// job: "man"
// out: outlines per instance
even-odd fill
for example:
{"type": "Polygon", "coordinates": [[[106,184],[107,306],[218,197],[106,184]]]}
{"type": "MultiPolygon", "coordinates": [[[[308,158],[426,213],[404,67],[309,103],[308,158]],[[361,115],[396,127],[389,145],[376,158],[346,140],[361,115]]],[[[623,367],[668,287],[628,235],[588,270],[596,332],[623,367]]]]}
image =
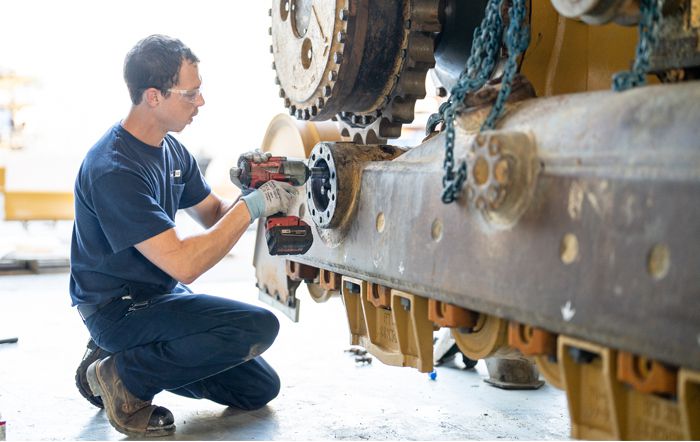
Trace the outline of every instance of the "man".
{"type": "MultiPolygon", "coordinates": [[[[91,363],[85,373],[79,373],[87,397],[94,394],[93,403],[103,403],[110,422],[118,431],[131,436],[162,436],[175,432],[174,418],[168,409],[150,404],[154,395],[163,390],[193,398],[206,398],[225,405],[247,409],[260,408],[279,394],[279,376],[259,355],[273,343],[280,326],[275,316],[267,310],[228,299],[190,292],[186,286],[222,259],[256,218],[287,211],[295,195],[294,187],[272,181],[232,203],[218,198],[204,180],[192,155],[169,133],[184,130],[204,104],[197,58],[180,40],[154,34],[138,42],[125,58],[124,76],[133,104],[126,118],[114,126],[89,150],[82,164],[75,185],[76,214],[72,240],[70,294],[95,343],[90,345],[102,358],[91,363]],[[184,238],[175,228],[174,217],[177,209],[184,209],[207,230],[184,238]]],[[[248,155],[255,161],[265,160],[260,152],[248,155]]]]}

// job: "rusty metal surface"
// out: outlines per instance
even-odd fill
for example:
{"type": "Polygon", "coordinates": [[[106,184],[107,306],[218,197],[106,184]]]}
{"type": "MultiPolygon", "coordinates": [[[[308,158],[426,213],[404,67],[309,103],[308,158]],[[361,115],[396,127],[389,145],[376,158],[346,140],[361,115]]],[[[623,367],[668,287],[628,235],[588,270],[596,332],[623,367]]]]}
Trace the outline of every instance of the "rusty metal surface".
{"type": "Polygon", "coordinates": [[[525,356],[556,355],[556,336],[544,330],[540,329],[513,321],[510,321],[508,331],[508,345],[517,349],[525,356]]]}
{"type": "Polygon", "coordinates": [[[444,303],[435,299],[429,299],[428,316],[431,321],[440,327],[459,328],[473,328],[476,324],[478,313],[473,312],[454,305],[444,303]]]}
{"type": "MultiPolygon", "coordinates": [[[[697,27],[693,25],[695,15],[698,9],[691,3],[690,8],[677,6],[671,11],[666,12],[660,24],[656,44],[650,56],[650,71],[653,72],[668,69],[697,67],[700,63],[700,34],[697,27]]],[[[670,5],[675,4],[670,1],[670,5]]]]}
{"type": "MultiPolygon", "coordinates": [[[[700,149],[697,126],[700,119],[700,82],[682,84],[647,87],[622,93],[603,92],[525,101],[511,106],[498,130],[528,133],[534,141],[542,169],[534,185],[532,201],[517,222],[507,228],[496,228],[479,212],[469,208],[466,203],[443,205],[440,200],[444,138],[441,134],[392,161],[366,163],[363,170],[356,211],[345,232],[330,245],[318,240],[307,254],[293,259],[307,264],[468,308],[643,355],[666,363],[700,369],[700,149]]],[[[472,120],[484,117],[478,113],[461,117],[457,133],[456,159],[464,158],[474,136],[463,129],[478,125],[472,120]]]]}
{"type": "Polygon", "coordinates": [[[425,82],[427,71],[434,66],[433,50],[435,33],[440,30],[438,15],[439,0],[350,0],[346,2],[313,0],[273,0],[270,12],[272,23],[270,30],[272,41],[271,47],[280,95],[289,113],[301,120],[324,120],[335,118],[339,119],[343,135],[362,143],[378,143],[400,135],[402,124],[413,121],[415,101],[425,96],[425,82]]]}
{"type": "Polygon", "coordinates": [[[632,354],[627,352],[618,352],[617,357],[617,379],[631,386],[642,393],[651,393],[671,395],[677,395],[677,370],[668,367],[656,361],[652,361],[632,354]]]}

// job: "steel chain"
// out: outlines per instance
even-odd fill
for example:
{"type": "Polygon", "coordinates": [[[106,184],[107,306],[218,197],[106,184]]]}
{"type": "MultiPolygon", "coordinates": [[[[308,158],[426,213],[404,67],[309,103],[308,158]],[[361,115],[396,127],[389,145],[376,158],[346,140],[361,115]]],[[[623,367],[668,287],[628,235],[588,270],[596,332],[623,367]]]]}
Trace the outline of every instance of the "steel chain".
{"type": "MultiPolygon", "coordinates": [[[[461,74],[448,99],[441,105],[437,114],[432,114],[428,121],[426,132],[433,132],[439,123],[443,123],[446,133],[442,200],[446,205],[458,199],[467,176],[467,166],[465,160],[460,161],[459,167],[455,170],[454,157],[455,134],[454,119],[463,106],[466,95],[472,93],[482,88],[490,78],[497,64],[503,36],[503,22],[500,15],[501,3],[507,0],[488,0],[484,18],[479,26],[475,29],[470,56],[467,61],[465,69],[461,74]]],[[[529,27],[525,24],[526,0],[512,0],[512,5],[509,9],[510,22],[506,36],[506,46],[508,50],[508,56],[500,90],[495,103],[481,130],[491,129],[502,112],[506,100],[510,92],[513,79],[517,70],[517,58],[529,45],[529,27]]]]}
{"type": "Polygon", "coordinates": [[[659,25],[661,18],[661,8],[660,4],[661,0],[640,0],[640,7],[639,37],[636,49],[635,59],[633,65],[632,70],[616,73],[613,77],[613,91],[622,91],[646,84],[646,75],[648,71],[650,63],[650,56],[653,48],[656,44],[659,25]]]}
{"type": "Polygon", "coordinates": [[[493,129],[498,119],[503,112],[506,101],[510,94],[512,89],[512,83],[518,69],[518,57],[528,48],[530,39],[530,31],[525,19],[527,12],[525,0],[515,0],[509,10],[509,23],[506,35],[506,45],[508,56],[505,64],[504,71],[501,82],[501,86],[496,100],[481,128],[482,131],[493,129]]]}

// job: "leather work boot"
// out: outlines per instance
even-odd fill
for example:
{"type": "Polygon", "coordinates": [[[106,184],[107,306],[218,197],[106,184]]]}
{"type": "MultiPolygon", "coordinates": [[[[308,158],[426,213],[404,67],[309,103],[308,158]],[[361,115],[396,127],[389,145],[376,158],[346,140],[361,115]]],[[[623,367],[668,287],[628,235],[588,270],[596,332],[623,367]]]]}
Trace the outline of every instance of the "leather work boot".
{"type": "Polygon", "coordinates": [[[112,354],[98,346],[92,339],[90,339],[82,359],[76,371],[75,378],[76,385],[81,395],[90,402],[90,403],[99,408],[104,408],[102,399],[99,397],[94,395],[87,381],[87,368],[95,361],[105,358],[112,354]]]}
{"type": "Polygon", "coordinates": [[[114,358],[110,356],[102,360],[93,362],[87,369],[87,379],[92,392],[96,395],[101,397],[110,423],[118,431],[129,436],[148,437],[166,436],[172,434],[176,429],[172,413],[164,407],[152,405],[150,401],[144,401],[138,398],[128,391],[118,375],[114,358]]]}

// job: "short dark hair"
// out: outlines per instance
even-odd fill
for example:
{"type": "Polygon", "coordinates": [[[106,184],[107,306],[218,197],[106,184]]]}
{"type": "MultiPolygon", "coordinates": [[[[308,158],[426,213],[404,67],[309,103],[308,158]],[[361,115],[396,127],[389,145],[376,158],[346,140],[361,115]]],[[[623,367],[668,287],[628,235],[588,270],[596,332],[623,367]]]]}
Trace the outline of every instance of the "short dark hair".
{"type": "Polygon", "coordinates": [[[179,70],[184,59],[195,64],[200,61],[190,49],[178,39],[158,34],[153,34],[141,40],[127,53],[124,63],[124,77],[133,105],[141,103],[143,92],[149,88],[157,88],[165,97],[169,95],[169,89],[179,82],[179,70]]]}

